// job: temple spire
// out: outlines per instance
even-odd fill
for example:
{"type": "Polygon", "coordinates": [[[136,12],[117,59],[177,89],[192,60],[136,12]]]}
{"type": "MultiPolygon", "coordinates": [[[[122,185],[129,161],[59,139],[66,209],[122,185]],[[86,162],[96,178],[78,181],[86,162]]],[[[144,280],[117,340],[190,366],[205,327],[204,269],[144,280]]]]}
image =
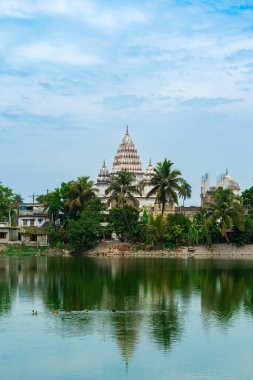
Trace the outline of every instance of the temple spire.
{"type": "Polygon", "coordinates": [[[121,169],[125,169],[130,172],[135,173],[142,173],[142,168],[140,158],[136,148],[129,134],[128,127],[128,125],[126,128],[126,132],[120,145],[115,156],[113,164],[113,172],[116,173],[121,169]]]}

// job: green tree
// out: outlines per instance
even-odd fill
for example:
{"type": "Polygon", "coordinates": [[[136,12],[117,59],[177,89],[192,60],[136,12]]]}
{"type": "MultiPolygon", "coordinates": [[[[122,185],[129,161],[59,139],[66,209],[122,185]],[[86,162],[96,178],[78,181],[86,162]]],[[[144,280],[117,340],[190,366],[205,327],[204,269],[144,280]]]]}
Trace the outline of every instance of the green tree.
{"type": "Polygon", "coordinates": [[[151,215],[147,215],[143,224],[142,229],[143,229],[142,238],[147,246],[148,245],[149,245],[154,248],[159,248],[164,246],[168,239],[168,223],[166,219],[164,219],[162,215],[157,215],[159,216],[154,217],[151,215]]]}
{"type": "Polygon", "coordinates": [[[211,246],[213,242],[217,242],[219,237],[219,231],[217,225],[214,223],[210,224],[212,223],[207,224],[204,210],[201,210],[203,211],[197,213],[194,217],[192,222],[189,226],[189,242],[192,244],[205,244],[209,246],[211,246]]]}
{"type": "Polygon", "coordinates": [[[207,225],[211,225],[215,224],[218,228],[220,232],[221,236],[225,238],[227,243],[231,242],[229,241],[228,231],[232,231],[235,226],[240,230],[243,230],[243,224],[244,210],[242,204],[241,198],[234,195],[232,191],[228,189],[218,188],[212,196],[212,203],[208,203],[204,205],[205,209],[205,216],[207,225]]]}
{"type": "Polygon", "coordinates": [[[51,220],[53,227],[55,231],[61,229],[65,230],[69,219],[69,209],[67,206],[67,202],[69,199],[69,183],[62,182],[60,187],[56,188],[55,190],[43,195],[37,196],[37,201],[43,203],[46,211],[48,211],[48,215],[51,220]]]}
{"type": "Polygon", "coordinates": [[[67,228],[67,237],[70,247],[78,251],[83,250],[87,250],[93,248],[97,244],[100,239],[102,235],[102,230],[101,223],[103,220],[102,210],[103,212],[103,206],[98,198],[92,199],[87,202],[81,214],[79,219],[70,221],[67,228]]]}
{"type": "Polygon", "coordinates": [[[125,240],[134,241],[138,239],[140,234],[141,228],[139,220],[139,211],[131,205],[125,205],[122,208],[116,207],[111,208],[109,211],[108,221],[113,231],[117,234],[120,239],[125,240]]]}
{"type": "Polygon", "coordinates": [[[190,185],[187,181],[184,180],[180,188],[179,193],[179,197],[183,199],[183,206],[184,208],[184,204],[186,199],[190,199],[191,198],[192,190],[191,186],[190,185]]]}
{"type": "Polygon", "coordinates": [[[170,241],[174,243],[180,243],[184,242],[188,240],[189,229],[191,223],[189,219],[184,215],[180,213],[176,213],[168,216],[168,236],[170,241]]]}
{"type": "Polygon", "coordinates": [[[162,205],[162,216],[164,213],[165,207],[168,202],[171,206],[174,204],[178,204],[178,197],[183,194],[186,194],[186,187],[189,191],[190,186],[181,176],[181,171],[176,169],[172,170],[173,163],[169,160],[165,159],[163,162],[159,162],[154,170],[154,174],[151,180],[151,184],[152,188],[147,195],[147,198],[155,194],[156,196],[156,201],[159,205],[162,205]]]}
{"type": "Polygon", "coordinates": [[[90,200],[91,199],[95,199],[97,190],[92,186],[94,186],[94,182],[88,179],[90,178],[85,176],[86,177],[80,177],[75,181],[71,181],[68,183],[69,191],[68,195],[68,199],[66,202],[66,204],[69,209],[71,215],[75,218],[79,216],[86,202],[90,200]]]}
{"type": "Polygon", "coordinates": [[[244,207],[250,212],[253,212],[253,187],[249,188],[251,189],[247,189],[243,192],[242,193],[242,198],[244,207]]]}
{"type": "Polygon", "coordinates": [[[12,189],[11,189],[8,187],[3,186],[0,181],[0,220],[7,219],[8,219],[10,223],[11,217],[14,213],[14,209],[13,206],[15,202],[15,196],[13,193],[12,189]]]}
{"type": "Polygon", "coordinates": [[[108,202],[116,201],[116,206],[124,208],[126,204],[127,200],[130,200],[133,205],[136,206],[138,205],[138,202],[134,195],[140,194],[140,189],[135,183],[136,179],[135,175],[124,169],[121,169],[113,178],[108,188],[106,189],[105,194],[110,196],[108,202]]]}

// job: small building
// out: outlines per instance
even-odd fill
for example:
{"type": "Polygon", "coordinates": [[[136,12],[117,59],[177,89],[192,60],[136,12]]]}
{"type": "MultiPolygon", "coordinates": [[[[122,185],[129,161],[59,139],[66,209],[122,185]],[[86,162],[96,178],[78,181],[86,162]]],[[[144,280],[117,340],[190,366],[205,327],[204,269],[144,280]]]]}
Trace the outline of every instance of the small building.
{"type": "Polygon", "coordinates": [[[22,203],[19,208],[18,220],[18,224],[21,230],[21,242],[26,245],[35,246],[48,246],[48,235],[46,229],[46,227],[50,219],[49,219],[47,210],[44,204],[40,203],[22,203]]]}
{"type": "Polygon", "coordinates": [[[18,225],[21,227],[41,227],[45,222],[49,221],[48,214],[44,204],[40,203],[24,203],[19,206],[18,220],[18,225]]]}
{"type": "Polygon", "coordinates": [[[7,222],[0,222],[0,243],[4,243],[17,242],[19,241],[19,228],[17,227],[13,227],[7,222]]]}
{"type": "Polygon", "coordinates": [[[48,240],[48,235],[45,227],[25,227],[21,228],[21,241],[24,245],[31,246],[47,246],[49,245],[48,240]]]}

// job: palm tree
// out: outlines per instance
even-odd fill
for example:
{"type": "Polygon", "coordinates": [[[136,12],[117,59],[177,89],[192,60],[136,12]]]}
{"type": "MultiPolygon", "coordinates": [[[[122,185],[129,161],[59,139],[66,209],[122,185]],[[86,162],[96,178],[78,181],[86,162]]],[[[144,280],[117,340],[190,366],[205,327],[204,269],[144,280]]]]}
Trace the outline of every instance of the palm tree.
{"type": "Polygon", "coordinates": [[[179,197],[183,199],[183,206],[184,208],[184,204],[185,200],[191,198],[192,189],[190,185],[187,181],[184,181],[182,185],[181,184],[181,189],[179,191],[179,197]]]}
{"type": "Polygon", "coordinates": [[[88,179],[90,178],[85,176],[84,177],[80,177],[75,181],[73,181],[69,182],[69,192],[68,196],[69,198],[66,203],[66,206],[70,209],[68,210],[73,211],[75,209],[79,209],[79,210],[83,209],[85,203],[89,200],[96,197],[97,188],[96,190],[93,186],[94,182],[88,179]]]}
{"type": "Polygon", "coordinates": [[[138,206],[138,200],[133,195],[140,194],[140,190],[138,186],[133,183],[137,180],[134,173],[129,172],[125,169],[121,169],[115,176],[112,180],[108,188],[106,189],[105,194],[109,195],[108,204],[114,200],[116,201],[117,206],[124,208],[127,199],[131,200],[134,206],[138,206]]]}
{"type": "Polygon", "coordinates": [[[156,203],[162,206],[162,216],[163,216],[166,204],[167,202],[171,205],[178,204],[178,198],[183,192],[186,187],[186,183],[189,190],[190,186],[181,176],[181,171],[176,169],[172,170],[173,163],[169,160],[165,159],[163,162],[159,162],[154,170],[154,174],[151,180],[151,184],[153,187],[147,195],[147,199],[148,198],[156,193],[156,203]]]}
{"type": "Polygon", "coordinates": [[[218,188],[212,196],[212,202],[204,204],[205,212],[205,218],[208,226],[213,225],[217,225],[222,236],[226,239],[227,243],[229,243],[228,230],[232,230],[236,226],[239,230],[243,230],[243,222],[244,210],[242,204],[241,198],[234,195],[232,191],[228,189],[218,188]]]}
{"type": "Polygon", "coordinates": [[[155,217],[151,216],[153,215],[148,215],[146,219],[146,221],[144,229],[144,234],[145,244],[149,244],[153,247],[157,247],[162,246],[167,239],[168,235],[168,223],[166,219],[161,216],[163,215],[158,215],[155,217]]]}

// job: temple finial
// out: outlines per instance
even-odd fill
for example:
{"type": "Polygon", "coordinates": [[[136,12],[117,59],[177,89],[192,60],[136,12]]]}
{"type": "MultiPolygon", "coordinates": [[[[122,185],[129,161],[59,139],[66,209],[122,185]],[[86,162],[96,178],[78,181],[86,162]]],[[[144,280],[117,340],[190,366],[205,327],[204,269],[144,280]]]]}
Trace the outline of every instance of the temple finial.
{"type": "Polygon", "coordinates": [[[105,162],[105,158],[103,161],[103,166],[105,167],[106,166],[105,162]]]}
{"type": "Polygon", "coordinates": [[[226,175],[228,175],[228,169],[226,169],[226,175]]]}
{"type": "Polygon", "coordinates": [[[126,130],[126,134],[128,134],[128,126],[127,124],[126,130]]]}
{"type": "Polygon", "coordinates": [[[151,158],[149,160],[149,165],[152,165],[151,158]]]}

